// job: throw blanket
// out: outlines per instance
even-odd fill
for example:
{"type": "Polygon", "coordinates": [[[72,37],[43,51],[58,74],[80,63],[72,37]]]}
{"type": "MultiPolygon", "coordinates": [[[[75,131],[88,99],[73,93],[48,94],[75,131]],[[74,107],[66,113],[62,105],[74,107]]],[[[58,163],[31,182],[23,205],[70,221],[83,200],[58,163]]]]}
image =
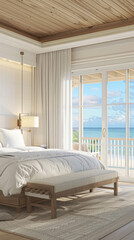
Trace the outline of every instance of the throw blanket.
{"type": "Polygon", "coordinates": [[[45,182],[45,177],[57,176],[67,174],[74,172],[83,171],[93,169],[104,169],[104,167],[98,159],[93,156],[89,153],[78,152],[59,150],[48,150],[35,152],[16,152],[12,153],[0,154],[0,188],[5,196],[20,193],[21,189],[25,184],[31,180],[36,182],[36,180],[44,178],[44,184],[45,182]]]}

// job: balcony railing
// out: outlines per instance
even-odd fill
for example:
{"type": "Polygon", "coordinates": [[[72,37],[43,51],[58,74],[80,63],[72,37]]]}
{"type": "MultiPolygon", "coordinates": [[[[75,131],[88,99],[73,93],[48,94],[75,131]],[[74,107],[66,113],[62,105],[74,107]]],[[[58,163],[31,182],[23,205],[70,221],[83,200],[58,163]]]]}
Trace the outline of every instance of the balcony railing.
{"type": "Polygon", "coordinates": [[[126,139],[124,138],[109,138],[108,141],[108,166],[123,168],[125,168],[125,153],[126,143],[126,139]]]}
{"type": "MultiPolygon", "coordinates": [[[[125,156],[126,150],[126,139],[124,138],[108,138],[108,166],[110,167],[121,168],[125,168],[126,164],[125,156]]],[[[102,143],[102,138],[93,138],[83,137],[82,139],[82,143],[84,143],[89,151],[94,152],[98,152],[98,154],[100,157],[101,159],[102,143]]],[[[134,138],[130,138],[129,143],[129,167],[130,169],[134,169],[134,138]]]]}
{"type": "Polygon", "coordinates": [[[82,139],[82,143],[84,143],[87,147],[87,149],[91,152],[98,152],[99,154],[99,156],[101,156],[102,142],[102,138],[93,138],[83,137],[82,139]]]}

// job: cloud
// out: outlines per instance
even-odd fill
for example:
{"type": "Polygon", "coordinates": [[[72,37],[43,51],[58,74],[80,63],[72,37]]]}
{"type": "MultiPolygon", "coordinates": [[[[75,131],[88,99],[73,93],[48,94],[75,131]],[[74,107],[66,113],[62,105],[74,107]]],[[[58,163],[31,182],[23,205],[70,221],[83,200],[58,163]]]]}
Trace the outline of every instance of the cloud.
{"type": "Polygon", "coordinates": [[[134,117],[134,106],[131,106],[130,109],[130,116],[131,118],[134,117]]]}
{"type": "Polygon", "coordinates": [[[78,129],[79,125],[79,120],[77,119],[73,119],[72,123],[73,127],[77,127],[78,129]]]}
{"type": "Polygon", "coordinates": [[[88,105],[93,104],[97,105],[95,104],[101,104],[102,103],[101,98],[94,95],[90,96],[84,96],[83,99],[83,105],[88,105]]]}
{"type": "Polygon", "coordinates": [[[131,83],[130,86],[130,92],[129,95],[130,93],[130,98],[131,102],[134,102],[134,84],[131,83]]]}
{"type": "Polygon", "coordinates": [[[99,127],[97,128],[101,127],[102,123],[102,121],[101,117],[93,116],[92,117],[86,120],[83,124],[84,127],[90,127],[88,128],[93,127],[97,127],[95,128],[99,127]]]}
{"type": "Polygon", "coordinates": [[[108,121],[109,127],[125,127],[126,119],[126,106],[124,105],[114,105],[110,107],[108,113],[108,121]]]}
{"type": "Polygon", "coordinates": [[[114,123],[114,124],[123,122],[124,124],[126,120],[126,119],[124,115],[119,115],[121,116],[109,116],[108,121],[110,123],[114,123]]]}
{"type": "Polygon", "coordinates": [[[98,88],[92,88],[91,91],[97,91],[101,89],[98,88]]]}
{"type": "MultiPolygon", "coordinates": [[[[92,96],[83,96],[83,105],[90,105],[95,104],[95,105],[99,104],[103,103],[102,102],[101,98],[94,95],[90,95],[92,96]]],[[[78,106],[79,104],[79,99],[74,97],[73,97],[72,101],[72,105],[74,106],[78,106]]]]}
{"type": "Polygon", "coordinates": [[[115,127],[113,128],[117,127],[120,128],[124,128],[126,124],[126,120],[125,115],[121,115],[113,116],[112,115],[108,117],[108,127],[110,128],[111,127],[115,127]]]}
{"type": "Polygon", "coordinates": [[[109,99],[111,97],[120,97],[121,96],[121,92],[119,91],[108,91],[108,95],[109,99]]]}
{"type": "Polygon", "coordinates": [[[79,104],[79,99],[74,97],[73,96],[72,103],[73,106],[78,106],[79,104]]]}
{"type": "Polygon", "coordinates": [[[115,113],[116,111],[116,115],[119,114],[125,114],[126,112],[126,106],[124,105],[113,105],[112,107],[111,105],[110,112],[112,109],[115,113]]]}

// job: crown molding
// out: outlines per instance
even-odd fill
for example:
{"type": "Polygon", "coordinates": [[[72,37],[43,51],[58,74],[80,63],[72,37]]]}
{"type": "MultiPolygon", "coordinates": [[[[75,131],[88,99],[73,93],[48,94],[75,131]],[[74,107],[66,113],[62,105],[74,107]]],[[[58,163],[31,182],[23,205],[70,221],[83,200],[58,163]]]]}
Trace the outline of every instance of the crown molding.
{"type": "Polygon", "coordinates": [[[40,42],[36,40],[34,40],[25,36],[23,36],[17,33],[15,33],[9,30],[5,29],[1,27],[0,28],[0,43],[6,44],[13,47],[20,48],[18,49],[26,50],[33,53],[38,53],[41,48],[42,47],[40,42]]]}
{"type": "Polygon", "coordinates": [[[123,27],[122,27],[114,29],[106,30],[99,32],[92,33],[86,34],[80,36],[76,36],[57,40],[48,42],[42,43],[36,40],[31,39],[27,37],[3,28],[1,26],[0,31],[0,42],[24,50],[37,54],[53,51],[71,48],[81,47],[83,46],[96,44],[106,42],[130,38],[134,37],[134,25],[123,27]]]}
{"type": "Polygon", "coordinates": [[[134,36],[134,24],[133,26],[125,27],[121,27],[117,29],[112,29],[99,32],[92,33],[79,36],[72,37],[58,40],[42,43],[42,48],[46,51],[44,52],[55,51],[55,49],[56,47],[56,50],[60,50],[70,48],[82,47],[83,46],[96,44],[100,43],[107,42],[124,39],[131,38],[133,38],[134,36]]]}

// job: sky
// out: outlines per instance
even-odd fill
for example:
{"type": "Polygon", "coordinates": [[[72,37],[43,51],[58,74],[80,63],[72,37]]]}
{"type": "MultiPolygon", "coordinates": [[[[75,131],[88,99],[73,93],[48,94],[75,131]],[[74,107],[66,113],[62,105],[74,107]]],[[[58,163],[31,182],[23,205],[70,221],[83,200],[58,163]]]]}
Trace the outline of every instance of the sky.
{"type": "MultiPolygon", "coordinates": [[[[108,105],[108,118],[108,127],[111,128],[125,128],[126,120],[126,104],[125,106],[126,98],[126,81],[122,80],[123,81],[114,81],[108,82],[108,105]],[[115,103],[118,105],[111,105],[115,103]]],[[[102,103],[102,83],[93,83],[91,84],[84,84],[83,87],[83,126],[86,127],[92,128],[101,127],[102,123],[102,107],[100,106],[93,106],[96,105],[101,105],[102,103]]],[[[79,103],[79,91],[78,87],[75,87],[72,92],[73,114],[73,127],[78,127],[79,125],[79,111],[78,107],[79,103]]],[[[130,95],[129,99],[130,103],[133,103],[134,103],[134,79],[130,81],[129,90],[130,95]]],[[[130,104],[130,114],[129,118],[130,122],[130,127],[134,127],[134,105],[130,104]]]]}

